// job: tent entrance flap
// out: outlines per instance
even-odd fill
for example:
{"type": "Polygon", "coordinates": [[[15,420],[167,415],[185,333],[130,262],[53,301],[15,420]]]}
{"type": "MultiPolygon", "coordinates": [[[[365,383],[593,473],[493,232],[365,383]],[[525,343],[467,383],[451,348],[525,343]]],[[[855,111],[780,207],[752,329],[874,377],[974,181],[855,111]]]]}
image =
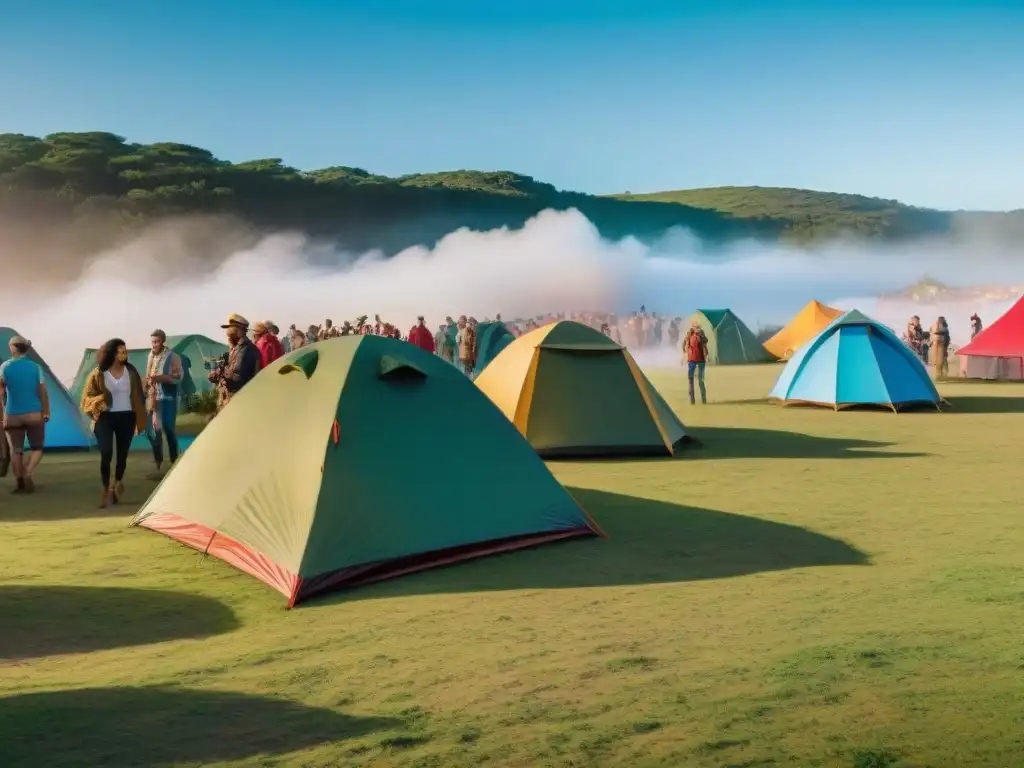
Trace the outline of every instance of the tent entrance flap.
{"type": "Polygon", "coordinates": [[[427,373],[413,363],[401,357],[392,355],[383,355],[380,360],[378,376],[383,379],[411,381],[426,379],[427,373]]]}

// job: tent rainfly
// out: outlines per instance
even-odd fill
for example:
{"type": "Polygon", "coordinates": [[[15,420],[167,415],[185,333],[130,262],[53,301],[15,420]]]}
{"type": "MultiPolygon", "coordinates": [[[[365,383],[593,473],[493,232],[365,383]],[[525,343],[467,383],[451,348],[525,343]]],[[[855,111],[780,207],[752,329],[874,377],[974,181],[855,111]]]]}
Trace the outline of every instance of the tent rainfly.
{"type": "Polygon", "coordinates": [[[729,309],[699,309],[690,319],[690,326],[694,322],[699,323],[708,339],[708,363],[712,365],[745,364],[773,362],[776,358],[757,339],[755,334],[729,309]]]}
{"type": "Polygon", "coordinates": [[[970,378],[1005,380],[1017,380],[1024,379],[1024,297],[1020,298],[1014,305],[967,344],[957,350],[956,354],[960,359],[960,375],[970,378]]]}
{"type": "Polygon", "coordinates": [[[799,404],[822,405],[838,410],[858,406],[873,406],[889,408],[895,412],[914,406],[929,406],[938,408],[943,402],[922,362],[890,329],[856,310],[852,310],[833,321],[809,343],[799,349],[785,366],[769,397],[784,405],[799,404]]]}
{"type": "Polygon", "coordinates": [[[843,311],[812,300],[795,315],[786,326],[769,339],[763,345],[768,352],[781,360],[789,360],[797,350],[816,336],[831,322],[843,314],[843,311]]]}
{"type": "Polygon", "coordinates": [[[369,335],[336,338],[291,352],[264,369],[194,441],[132,521],[235,566],[281,592],[290,606],[326,590],[353,586],[476,557],[601,532],[553,476],[526,441],[467,377],[439,357],[399,340],[369,335]],[[460,458],[450,482],[438,482],[437,457],[460,458]]]}
{"type": "Polygon", "coordinates": [[[595,329],[573,321],[559,321],[526,333],[501,352],[475,382],[527,439],[540,455],[548,458],[627,455],[674,455],[688,437],[683,424],[642,372],[626,349],[595,329]]]}

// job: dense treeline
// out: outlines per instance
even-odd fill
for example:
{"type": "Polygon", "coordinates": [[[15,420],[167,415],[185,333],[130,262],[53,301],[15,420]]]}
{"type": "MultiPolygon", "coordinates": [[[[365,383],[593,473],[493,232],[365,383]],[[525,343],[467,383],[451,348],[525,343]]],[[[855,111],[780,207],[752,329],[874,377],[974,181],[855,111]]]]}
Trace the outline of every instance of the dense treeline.
{"type": "Polygon", "coordinates": [[[453,171],[390,178],[342,165],[303,173],[273,157],[234,164],[217,158],[208,150],[180,143],[134,144],[108,132],[56,133],[43,138],[0,133],[0,218],[17,222],[63,222],[77,229],[76,246],[84,250],[106,246],[131,229],[166,217],[201,213],[237,217],[261,231],[288,228],[340,239],[347,247],[361,249],[376,247],[390,253],[416,243],[430,243],[461,225],[475,228],[516,227],[541,210],[578,208],[608,237],[656,238],[673,226],[684,226],[706,241],[721,242],[743,238],[815,241],[843,234],[891,238],[951,232],[958,214],[914,208],[890,201],[848,195],[759,188],[727,188],[654,194],[601,197],[560,191],[550,185],[510,172],[453,171]]]}

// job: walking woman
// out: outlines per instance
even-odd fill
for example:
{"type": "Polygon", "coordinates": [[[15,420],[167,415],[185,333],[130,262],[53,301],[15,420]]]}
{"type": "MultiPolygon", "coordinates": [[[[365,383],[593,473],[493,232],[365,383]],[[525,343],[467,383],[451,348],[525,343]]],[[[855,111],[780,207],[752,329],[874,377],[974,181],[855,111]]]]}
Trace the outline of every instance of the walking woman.
{"type": "Polygon", "coordinates": [[[142,377],[136,368],[129,363],[126,343],[116,338],[108,341],[97,352],[97,366],[89,375],[82,395],[81,408],[92,420],[94,432],[101,454],[100,473],[103,486],[100,507],[104,508],[110,503],[117,503],[123,494],[123,482],[130,444],[134,436],[145,432],[147,415],[142,377]],[[112,481],[111,474],[111,463],[116,453],[116,461],[112,481]]]}

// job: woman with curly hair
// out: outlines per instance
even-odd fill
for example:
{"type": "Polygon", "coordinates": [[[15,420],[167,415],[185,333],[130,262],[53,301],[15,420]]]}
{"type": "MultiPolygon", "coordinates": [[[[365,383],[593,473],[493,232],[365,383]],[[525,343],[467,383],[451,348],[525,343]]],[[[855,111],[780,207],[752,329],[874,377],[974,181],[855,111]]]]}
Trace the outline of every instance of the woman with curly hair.
{"type": "Polygon", "coordinates": [[[123,482],[130,444],[134,436],[145,432],[147,416],[143,380],[137,369],[128,362],[128,352],[124,340],[115,338],[108,341],[97,351],[97,365],[87,378],[82,397],[81,408],[93,421],[93,429],[101,454],[100,471],[103,488],[100,507],[104,508],[110,503],[117,503],[123,495],[123,482]],[[111,479],[111,466],[116,447],[116,465],[111,479]]]}

